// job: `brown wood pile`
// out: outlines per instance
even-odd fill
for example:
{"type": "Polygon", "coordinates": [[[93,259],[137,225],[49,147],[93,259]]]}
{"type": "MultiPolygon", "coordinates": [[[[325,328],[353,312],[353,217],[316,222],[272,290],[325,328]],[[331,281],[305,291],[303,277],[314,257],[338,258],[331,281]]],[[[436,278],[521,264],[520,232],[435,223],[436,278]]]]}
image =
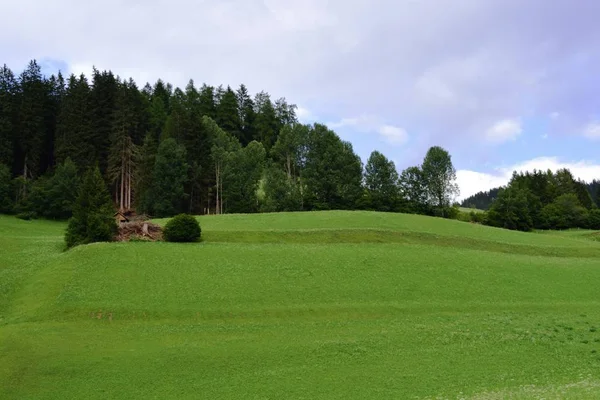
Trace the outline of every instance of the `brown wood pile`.
{"type": "Polygon", "coordinates": [[[118,232],[115,240],[124,242],[132,240],[137,240],[158,241],[162,240],[162,228],[158,225],[145,221],[131,221],[119,225],[118,232]]]}

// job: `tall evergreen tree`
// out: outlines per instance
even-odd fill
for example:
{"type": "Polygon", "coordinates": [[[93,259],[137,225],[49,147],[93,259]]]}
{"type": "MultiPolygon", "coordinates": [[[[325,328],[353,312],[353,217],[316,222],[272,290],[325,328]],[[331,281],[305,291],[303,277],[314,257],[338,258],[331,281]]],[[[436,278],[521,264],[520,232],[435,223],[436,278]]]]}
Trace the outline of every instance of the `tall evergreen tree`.
{"type": "MultiPolygon", "coordinates": [[[[89,117],[92,125],[92,131],[89,136],[88,140],[92,143],[94,148],[93,155],[90,156],[93,163],[97,160],[101,173],[106,174],[108,167],[108,161],[111,143],[110,140],[114,130],[114,112],[120,85],[113,73],[109,71],[100,72],[94,67],[92,75],[92,86],[89,95],[89,100],[83,100],[84,104],[89,105],[90,111],[89,117]]],[[[119,108],[124,105],[122,100],[119,108]]]]}
{"type": "Polygon", "coordinates": [[[278,121],[275,109],[268,93],[262,91],[255,96],[255,113],[256,115],[253,128],[255,136],[254,139],[262,143],[268,153],[275,142],[281,126],[280,122],[278,121]]]}
{"type": "Polygon", "coordinates": [[[61,163],[70,157],[80,170],[85,170],[95,165],[98,161],[96,155],[97,144],[93,139],[94,131],[94,127],[92,123],[92,113],[90,93],[91,92],[86,78],[82,74],[79,78],[72,74],[68,81],[68,85],[62,103],[57,123],[57,131],[55,143],[55,159],[57,163],[61,163]]]}
{"type": "Polygon", "coordinates": [[[0,70],[0,164],[5,164],[8,168],[12,169],[14,165],[13,153],[15,138],[15,133],[17,126],[16,122],[18,83],[12,71],[5,65],[0,70]]]}
{"type": "Polygon", "coordinates": [[[254,108],[254,102],[250,96],[245,85],[242,84],[236,93],[239,116],[241,135],[240,141],[243,146],[245,146],[255,138],[254,127],[256,116],[254,108]]]}
{"type": "Polygon", "coordinates": [[[87,171],[79,190],[77,199],[73,208],[73,216],[69,221],[65,238],[68,247],[95,242],[111,241],[116,233],[117,227],[113,215],[114,210],[110,196],[98,167],[96,167],[87,171]]]}
{"type": "Polygon", "coordinates": [[[226,90],[223,93],[217,106],[217,117],[216,121],[219,127],[240,141],[244,138],[242,136],[240,114],[238,108],[238,100],[234,91],[228,86],[226,90]]]}
{"type": "Polygon", "coordinates": [[[45,122],[48,88],[42,76],[40,67],[35,60],[32,60],[20,76],[20,93],[18,107],[18,134],[16,138],[17,154],[15,154],[20,165],[19,172],[26,181],[29,177],[34,177],[39,174],[40,160],[45,138],[46,129],[45,122]]]}

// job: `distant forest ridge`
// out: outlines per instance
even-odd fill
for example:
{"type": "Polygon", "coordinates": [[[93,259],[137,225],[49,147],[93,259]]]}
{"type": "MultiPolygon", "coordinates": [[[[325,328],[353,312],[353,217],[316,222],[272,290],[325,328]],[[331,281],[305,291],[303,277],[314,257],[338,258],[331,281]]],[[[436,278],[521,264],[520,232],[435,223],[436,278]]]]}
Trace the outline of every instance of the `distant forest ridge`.
{"type": "MultiPolygon", "coordinates": [[[[502,188],[498,187],[487,191],[481,191],[465,199],[460,203],[461,207],[478,209],[487,211],[498,196],[499,190],[502,188]]],[[[594,180],[590,183],[586,183],[585,185],[595,204],[598,205],[600,197],[600,180],[594,180]]]]}

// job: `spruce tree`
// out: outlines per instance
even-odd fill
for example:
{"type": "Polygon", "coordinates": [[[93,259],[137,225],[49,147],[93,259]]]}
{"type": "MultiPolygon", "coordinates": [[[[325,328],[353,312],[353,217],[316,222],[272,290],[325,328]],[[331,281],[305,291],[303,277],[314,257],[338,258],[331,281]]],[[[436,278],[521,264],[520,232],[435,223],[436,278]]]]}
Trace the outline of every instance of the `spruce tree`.
{"type": "Polygon", "coordinates": [[[94,68],[92,75],[92,86],[89,95],[90,118],[92,125],[89,141],[93,143],[94,149],[92,158],[92,162],[98,161],[101,173],[105,174],[108,167],[108,161],[110,150],[110,141],[111,135],[114,129],[113,115],[119,90],[119,83],[111,71],[105,71],[101,72],[94,68]]]}
{"type": "Polygon", "coordinates": [[[5,65],[0,70],[0,163],[5,165],[12,170],[14,160],[13,155],[16,125],[17,98],[18,84],[12,71],[5,65]]]}
{"type": "Polygon", "coordinates": [[[16,155],[20,166],[18,170],[25,180],[38,175],[42,150],[45,138],[46,129],[45,124],[45,118],[48,92],[48,88],[42,76],[40,67],[35,60],[32,60],[26,69],[20,76],[20,86],[21,90],[18,99],[18,119],[16,147],[18,151],[16,155]]]}
{"type": "Polygon", "coordinates": [[[237,139],[241,141],[242,137],[240,114],[238,108],[238,100],[234,91],[228,86],[224,92],[217,106],[217,117],[216,122],[222,129],[237,139]]]}
{"type": "Polygon", "coordinates": [[[92,167],[98,162],[96,155],[96,144],[93,139],[94,133],[94,127],[92,123],[92,113],[90,93],[90,88],[86,77],[82,75],[78,77],[72,74],[69,78],[67,88],[62,103],[57,123],[57,128],[55,146],[55,158],[56,162],[61,163],[70,157],[80,170],[85,170],[92,167]]]}
{"type": "Polygon", "coordinates": [[[98,167],[96,167],[87,171],[83,179],[73,210],[73,216],[69,221],[65,237],[66,244],[69,248],[77,245],[98,242],[112,241],[117,231],[116,223],[113,215],[114,209],[110,196],[98,167]]]}
{"type": "Polygon", "coordinates": [[[236,93],[238,106],[240,129],[241,133],[240,138],[241,146],[245,146],[253,140],[255,136],[254,129],[256,114],[254,108],[254,103],[248,92],[246,86],[242,84],[236,93]]]}
{"type": "Polygon", "coordinates": [[[268,152],[270,151],[277,138],[281,125],[277,118],[275,109],[268,93],[262,91],[255,96],[255,117],[253,130],[255,135],[254,140],[260,141],[268,152]]]}

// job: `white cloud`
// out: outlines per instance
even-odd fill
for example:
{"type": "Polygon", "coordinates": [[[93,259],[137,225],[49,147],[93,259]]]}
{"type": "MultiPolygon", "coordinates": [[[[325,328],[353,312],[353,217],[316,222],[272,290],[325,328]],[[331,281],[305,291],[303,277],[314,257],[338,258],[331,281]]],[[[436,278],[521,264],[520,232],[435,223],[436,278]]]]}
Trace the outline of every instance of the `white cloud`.
{"type": "Polygon", "coordinates": [[[397,127],[389,125],[384,125],[379,128],[379,134],[385,138],[389,144],[400,145],[406,143],[408,140],[408,134],[404,129],[397,127]]]}
{"type": "Polygon", "coordinates": [[[553,112],[550,114],[550,118],[553,120],[555,120],[559,118],[560,117],[560,113],[558,112],[553,112]]]}
{"type": "Polygon", "coordinates": [[[377,133],[383,140],[392,145],[400,145],[404,144],[408,141],[409,136],[405,129],[397,126],[386,123],[380,118],[375,116],[362,114],[356,117],[348,118],[344,118],[338,121],[326,123],[331,129],[350,128],[358,132],[367,133],[377,133]]]}
{"type": "Polygon", "coordinates": [[[296,115],[298,119],[301,123],[311,123],[315,121],[316,119],[315,115],[308,109],[304,107],[300,106],[298,106],[296,110],[296,115]]]}
{"type": "Polygon", "coordinates": [[[511,178],[513,171],[522,172],[533,171],[534,169],[543,171],[550,170],[554,172],[560,169],[566,168],[570,170],[576,178],[589,182],[595,179],[600,179],[600,163],[585,160],[577,161],[561,161],[556,157],[541,157],[529,160],[507,167],[496,168],[493,173],[485,173],[468,170],[457,170],[457,182],[461,192],[459,198],[461,200],[481,191],[486,191],[498,187],[506,185],[511,178]]]}
{"type": "Polygon", "coordinates": [[[493,143],[501,143],[509,141],[514,140],[522,133],[522,129],[520,121],[516,119],[504,119],[497,122],[487,130],[485,135],[487,140],[493,143]]]}
{"type": "Polygon", "coordinates": [[[600,139],[600,123],[592,123],[588,125],[587,125],[585,129],[584,130],[584,136],[589,139],[593,140],[597,140],[600,139]]]}

